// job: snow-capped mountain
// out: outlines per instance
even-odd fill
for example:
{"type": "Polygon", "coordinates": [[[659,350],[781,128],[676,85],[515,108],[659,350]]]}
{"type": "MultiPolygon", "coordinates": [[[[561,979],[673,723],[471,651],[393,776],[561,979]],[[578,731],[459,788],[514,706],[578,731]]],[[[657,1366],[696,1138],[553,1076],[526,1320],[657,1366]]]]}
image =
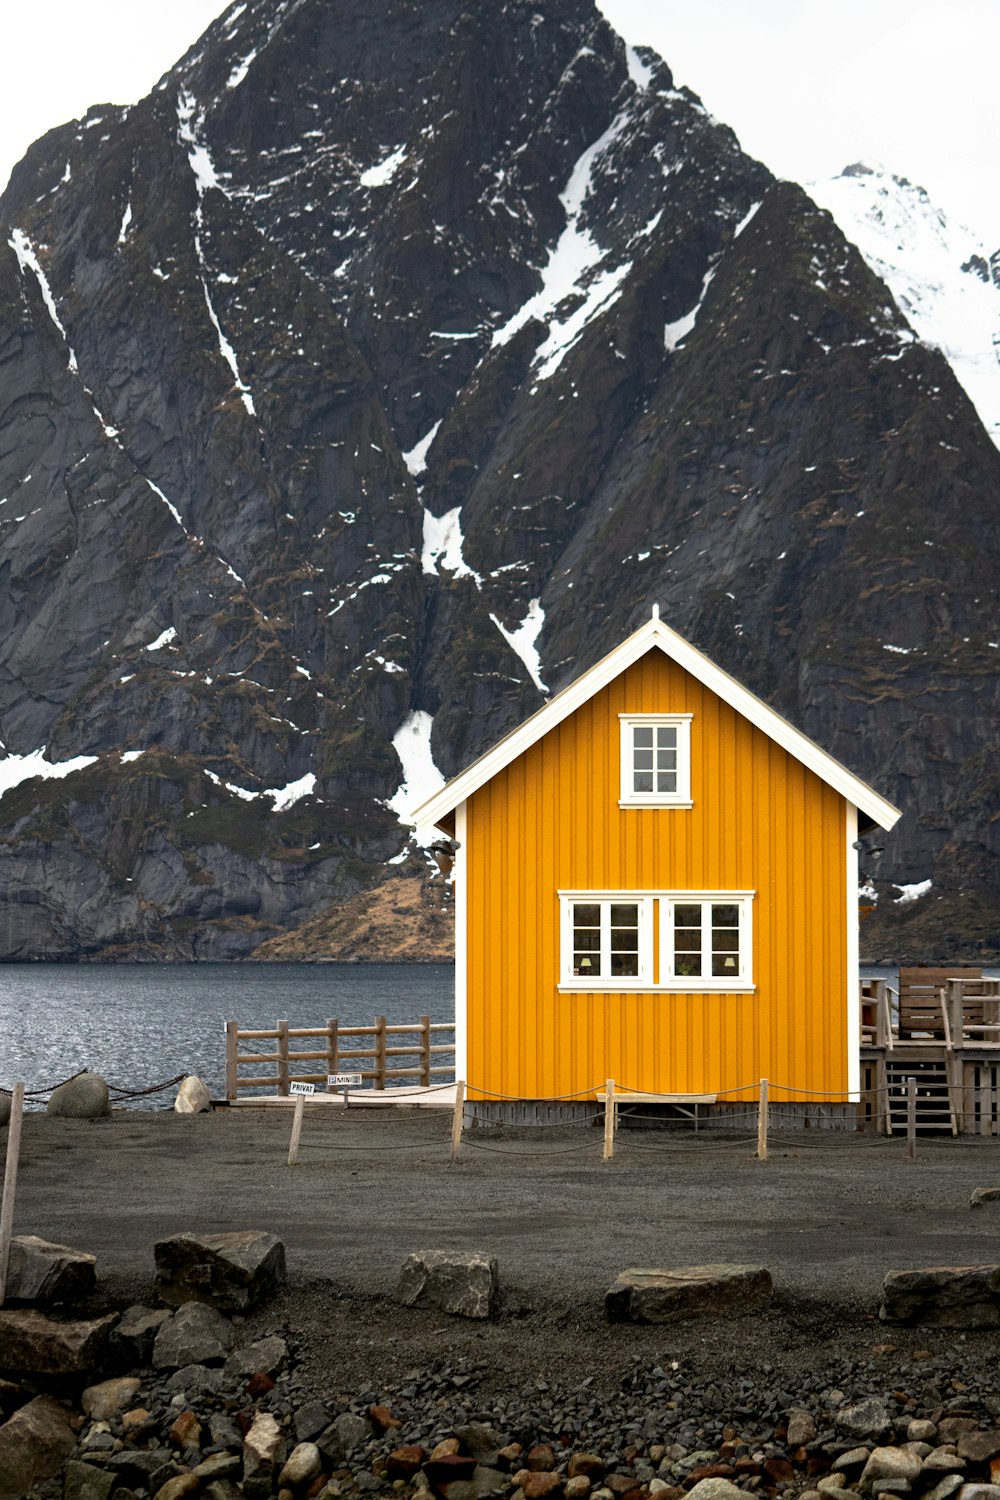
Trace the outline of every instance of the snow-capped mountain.
{"type": "Polygon", "coordinates": [[[943,355],[918,339],[878,275],[800,187],[775,181],[650,51],[628,49],[587,0],[237,0],[141,103],[95,108],[34,144],[0,199],[0,753],[0,957],[245,957],[329,907],[350,908],[400,855],[406,806],[487,747],[659,607],[675,627],[906,810],[879,867],[887,880],[935,882],[928,898],[960,934],[1000,907],[996,766],[1000,458],[943,355]]]}
{"type": "Polygon", "coordinates": [[[855,163],[834,178],[806,184],[813,199],[831,212],[843,232],[861,251],[871,268],[884,280],[920,339],[944,353],[994,442],[1000,446],[1000,252],[983,244],[971,231],[951,221],[930,200],[924,189],[873,164],[855,163]]]}

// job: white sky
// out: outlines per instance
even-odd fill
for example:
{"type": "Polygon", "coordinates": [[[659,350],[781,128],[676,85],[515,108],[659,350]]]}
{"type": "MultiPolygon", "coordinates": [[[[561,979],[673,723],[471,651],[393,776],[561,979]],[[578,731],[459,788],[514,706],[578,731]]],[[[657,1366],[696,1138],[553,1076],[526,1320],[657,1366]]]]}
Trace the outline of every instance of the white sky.
{"type": "MultiPolygon", "coordinates": [[[[860,157],[875,160],[927,188],[934,202],[981,234],[990,248],[1000,248],[1000,137],[995,120],[995,73],[1000,50],[1000,5],[994,0],[666,0],[599,0],[601,8],[627,41],[649,43],[664,56],[679,82],[691,86],[718,118],[734,128],[744,148],[780,175],[802,181],[830,176],[860,157]]],[[[5,82],[0,93],[0,185],[29,144],[46,130],[100,102],[129,103],[146,92],[226,4],[213,0],[40,0],[32,4],[8,2],[4,7],[5,82]]]]}

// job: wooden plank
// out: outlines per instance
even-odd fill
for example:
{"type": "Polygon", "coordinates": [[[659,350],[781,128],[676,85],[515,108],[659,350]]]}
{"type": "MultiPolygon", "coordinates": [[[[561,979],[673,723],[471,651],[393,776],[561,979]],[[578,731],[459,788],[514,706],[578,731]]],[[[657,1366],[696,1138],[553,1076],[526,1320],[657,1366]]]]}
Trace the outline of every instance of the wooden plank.
{"type": "Polygon", "coordinates": [[[297,1095],[295,1099],[291,1135],[288,1156],[288,1165],[292,1166],[298,1163],[299,1150],[304,1116],[305,1095],[297,1095]]]}
{"type": "Polygon", "coordinates": [[[759,1094],[757,1128],[757,1161],[766,1161],[768,1148],[769,1081],[765,1078],[761,1078],[759,1086],[759,1094]]]}
{"type": "Polygon", "coordinates": [[[607,1160],[612,1158],[614,1153],[614,1140],[616,1109],[615,1096],[615,1081],[608,1078],[604,1095],[605,1107],[603,1159],[607,1160]]]}
{"type": "Polygon", "coordinates": [[[420,1019],[422,1060],[421,1075],[421,1081],[426,1086],[430,1084],[431,1035],[429,1015],[424,1014],[420,1019]]]}
{"type": "Polygon", "coordinates": [[[458,1161],[461,1146],[465,1098],[465,1080],[456,1080],[455,1102],[452,1126],[450,1158],[452,1162],[458,1161]]]}
{"type": "Polygon", "coordinates": [[[385,1016],[378,1016],[376,1023],[377,1028],[376,1045],[376,1071],[379,1087],[385,1088],[386,1060],[386,1020],[385,1016]]]}
{"type": "Polygon", "coordinates": [[[278,1034],[278,1053],[277,1074],[278,1090],[283,1095],[288,1095],[289,1073],[288,1052],[289,1024],[287,1019],[279,1019],[277,1024],[278,1034]]]}
{"type": "Polygon", "coordinates": [[[236,1098],[238,1086],[238,1064],[239,1060],[238,1049],[239,1034],[237,1021],[229,1020],[225,1023],[225,1098],[230,1101],[236,1098]]]}
{"type": "Polygon", "coordinates": [[[910,1074],[906,1081],[906,1117],[907,1139],[907,1159],[913,1161],[916,1156],[916,1077],[910,1074]]]}
{"type": "MultiPolygon", "coordinates": [[[[339,1025],[338,1018],[328,1018],[326,1026],[327,1039],[326,1070],[327,1075],[333,1075],[340,1071],[338,1063],[339,1031],[339,1025]]],[[[331,1086],[327,1083],[327,1092],[331,1092],[331,1086]]]]}
{"type": "Polygon", "coordinates": [[[14,1208],[24,1102],[24,1082],[16,1082],[13,1087],[11,1098],[11,1112],[8,1126],[3,1194],[0,1203],[0,1306],[4,1304],[13,1226],[14,1208]]]}

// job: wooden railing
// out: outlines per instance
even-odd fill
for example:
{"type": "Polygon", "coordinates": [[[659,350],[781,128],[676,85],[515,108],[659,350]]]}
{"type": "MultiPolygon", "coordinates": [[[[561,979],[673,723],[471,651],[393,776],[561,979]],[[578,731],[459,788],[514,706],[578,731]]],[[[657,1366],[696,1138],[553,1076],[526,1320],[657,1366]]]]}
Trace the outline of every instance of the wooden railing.
{"type": "Polygon", "coordinates": [[[324,1027],[292,1028],[287,1020],[278,1020],[274,1029],[241,1029],[236,1021],[226,1021],[226,1099],[233,1102],[239,1090],[266,1089],[288,1096],[291,1083],[310,1083],[333,1093],[336,1088],[326,1082],[331,1075],[351,1073],[378,1089],[406,1082],[428,1087],[439,1074],[454,1078],[454,1064],[435,1062],[442,1054],[454,1055],[454,1023],[432,1023],[426,1014],[415,1024],[390,1024],[380,1015],[372,1026],[341,1026],[336,1017],[327,1021],[324,1027]],[[274,1042],[274,1049],[245,1051],[240,1044],[274,1042]],[[254,1067],[254,1076],[241,1075],[240,1068],[254,1067]],[[399,1046],[393,1039],[404,1035],[410,1040],[399,1046]],[[451,1040],[432,1040],[447,1032],[451,1040]],[[262,1075],[260,1069],[266,1066],[274,1070],[262,1075]],[[295,1045],[304,1041],[314,1046],[295,1045]]]}
{"type": "Polygon", "coordinates": [[[861,1045],[873,1046],[890,1051],[893,1045],[891,1017],[891,988],[884,979],[861,980],[861,1045]]]}

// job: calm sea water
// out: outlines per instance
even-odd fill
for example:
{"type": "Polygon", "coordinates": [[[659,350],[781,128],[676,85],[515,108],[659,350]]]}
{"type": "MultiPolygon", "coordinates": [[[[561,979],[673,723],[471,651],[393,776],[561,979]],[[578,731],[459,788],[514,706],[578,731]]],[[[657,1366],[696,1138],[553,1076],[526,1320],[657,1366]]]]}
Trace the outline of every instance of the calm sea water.
{"type": "MultiPolygon", "coordinates": [[[[200,1074],[215,1096],[224,1091],[224,1023],[231,1018],[247,1029],[272,1028],[279,1018],[287,1018],[291,1026],[320,1026],[333,1016],[343,1025],[369,1025],[381,1014],[392,1024],[416,1022],[423,1013],[439,1023],[454,1021],[454,969],[446,964],[219,965],[0,965],[0,1086],[23,1080],[27,1089],[47,1087],[86,1067],[117,1085],[128,1089],[145,1088],[182,1072],[200,1074]]],[[[136,1102],[137,1107],[160,1108],[172,1102],[173,1091],[136,1102]]]]}

